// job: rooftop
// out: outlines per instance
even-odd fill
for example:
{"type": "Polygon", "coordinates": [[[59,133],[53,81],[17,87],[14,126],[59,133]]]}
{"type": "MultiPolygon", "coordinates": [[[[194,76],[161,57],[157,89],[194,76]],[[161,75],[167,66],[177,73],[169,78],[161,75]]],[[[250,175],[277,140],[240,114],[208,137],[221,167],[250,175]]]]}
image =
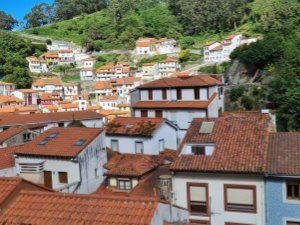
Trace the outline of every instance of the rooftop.
{"type": "Polygon", "coordinates": [[[194,119],[184,138],[184,142],[181,146],[191,143],[192,144],[214,144],[214,150],[212,155],[205,155],[181,154],[180,156],[171,167],[172,170],[177,171],[219,172],[238,173],[263,173],[267,168],[267,149],[269,137],[269,127],[270,125],[268,115],[262,115],[258,113],[232,113],[219,118],[209,119],[194,119]],[[202,133],[200,129],[203,123],[204,122],[215,122],[211,133],[209,127],[202,133]]]}
{"type": "Polygon", "coordinates": [[[272,133],[270,137],[270,141],[268,151],[268,173],[273,175],[277,175],[300,176],[300,132],[280,132],[278,133],[272,133]]]}
{"type": "Polygon", "coordinates": [[[151,137],[154,132],[165,122],[165,119],[161,118],[149,118],[127,117],[119,117],[117,118],[116,118],[108,124],[107,125],[105,129],[106,133],[106,135],[117,135],[132,136],[136,136],[151,137]]]}
{"type": "Polygon", "coordinates": [[[91,143],[102,131],[101,129],[97,128],[85,128],[74,127],[70,128],[55,128],[48,130],[34,139],[34,140],[23,145],[18,148],[15,152],[18,155],[31,155],[44,156],[67,157],[75,157],[91,143]]]}
{"type": "Polygon", "coordinates": [[[137,197],[135,198],[119,197],[96,195],[82,195],[68,194],[22,191],[19,195],[0,216],[0,222],[5,222],[8,224],[18,224],[25,222],[28,224],[42,225],[47,224],[51,225],[62,224],[87,224],[110,225],[150,225],[154,216],[155,212],[157,208],[158,202],[150,198],[137,197]]]}
{"type": "Polygon", "coordinates": [[[187,87],[206,87],[210,86],[221,85],[222,83],[221,81],[210,75],[199,75],[195,76],[174,77],[163,78],[149,82],[138,87],[137,86],[138,89],[163,88],[176,88],[182,87],[180,88],[187,87]]]}
{"type": "Polygon", "coordinates": [[[0,133],[0,144],[1,144],[5,141],[24,131],[28,129],[29,129],[37,127],[41,127],[37,125],[33,125],[31,126],[19,126],[11,127],[8,129],[1,132],[0,133]]]}
{"type": "Polygon", "coordinates": [[[25,101],[23,100],[18,98],[13,95],[0,95],[0,104],[5,103],[21,103],[25,101]]]}
{"type": "Polygon", "coordinates": [[[42,87],[47,85],[62,86],[63,84],[58,78],[54,77],[50,78],[42,78],[37,80],[33,82],[32,86],[40,86],[42,87]]]}
{"type": "MultiPolygon", "coordinates": [[[[0,170],[2,170],[10,168],[15,166],[15,161],[13,155],[14,151],[19,147],[17,146],[12,146],[14,147],[1,148],[0,151],[0,170]]],[[[0,193],[1,195],[1,191],[0,193]]]]}

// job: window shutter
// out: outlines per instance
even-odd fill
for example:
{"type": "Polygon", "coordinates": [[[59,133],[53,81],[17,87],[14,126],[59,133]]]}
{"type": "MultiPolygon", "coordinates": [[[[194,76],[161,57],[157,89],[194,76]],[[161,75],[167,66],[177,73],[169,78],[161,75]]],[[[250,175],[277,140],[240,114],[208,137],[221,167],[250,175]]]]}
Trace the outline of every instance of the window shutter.
{"type": "Polygon", "coordinates": [[[244,189],[232,188],[228,188],[227,191],[227,202],[233,204],[238,204],[251,205],[254,203],[253,200],[253,190],[251,189],[244,189]]]}
{"type": "Polygon", "coordinates": [[[194,186],[190,186],[190,201],[195,201],[206,202],[206,188],[204,187],[194,186]]]}

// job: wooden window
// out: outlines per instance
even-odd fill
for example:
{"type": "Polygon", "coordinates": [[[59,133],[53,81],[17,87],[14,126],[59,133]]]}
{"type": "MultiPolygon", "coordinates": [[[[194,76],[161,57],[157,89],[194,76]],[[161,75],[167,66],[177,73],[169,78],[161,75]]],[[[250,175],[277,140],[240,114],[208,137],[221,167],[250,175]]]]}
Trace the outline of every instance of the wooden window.
{"type": "Polygon", "coordinates": [[[182,98],[182,90],[180,89],[176,89],[177,99],[177,100],[181,100],[182,98]]]}
{"type": "Polygon", "coordinates": [[[111,142],[111,150],[115,151],[119,151],[119,144],[118,140],[116,140],[112,139],[111,142]]]}
{"type": "Polygon", "coordinates": [[[250,224],[246,223],[248,224],[243,223],[239,223],[229,222],[225,222],[225,225],[253,225],[255,224],[250,224]]]}
{"type": "Polygon", "coordinates": [[[148,100],[153,100],[153,90],[148,90],[148,100]]]}
{"type": "Polygon", "coordinates": [[[205,155],[205,146],[192,146],[192,153],[195,155],[205,155]]]}
{"type": "Polygon", "coordinates": [[[300,181],[287,181],[286,184],[286,189],[287,199],[298,200],[300,200],[300,181]]]}
{"type": "Polygon", "coordinates": [[[195,88],[194,91],[194,96],[196,100],[199,100],[200,98],[200,89],[199,88],[195,88]]]}
{"type": "Polygon", "coordinates": [[[59,178],[59,183],[63,183],[66,184],[68,183],[68,176],[67,172],[58,172],[59,178]]]}
{"type": "Polygon", "coordinates": [[[144,150],[143,142],[141,141],[136,141],[135,144],[135,148],[136,154],[143,154],[144,150]]]}
{"type": "Polygon", "coordinates": [[[224,187],[224,200],[225,210],[228,211],[246,212],[251,213],[256,213],[256,187],[254,186],[242,185],[237,185],[225,184],[224,187]]]}
{"type": "Polygon", "coordinates": [[[155,110],[155,117],[158,118],[162,118],[163,116],[163,111],[161,110],[155,110]]]}
{"type": "Polygon", "coordinates": [[[44,171],[44,186],[49,187],[47,188],[52,188],[52,172],[50,171],[44,171]]]}
{"type": "Polygon", "coordinates": [[[208,215],[208,184],[200,183],[187,183],[187,194],[188,208],[191,213],[198,214],[208,215]]]}
{"type": "Polygon", "coordinates": [[[132,188],[131,183],[132,182],[128,179],[118,179],[118,184],[117,182],[118,186],[118,189],[123,190],[130,190],[132,188]]]}
{"type": "Polygon", "coordinates": [[[146,110],[141,110],[141,117],[148,117],[148,111],[146,110]]]}
{"type": "Polygon", "coordinates": [[[165,100],[167,99],[167,89],[162,89],[162,99],[165,100]]]}

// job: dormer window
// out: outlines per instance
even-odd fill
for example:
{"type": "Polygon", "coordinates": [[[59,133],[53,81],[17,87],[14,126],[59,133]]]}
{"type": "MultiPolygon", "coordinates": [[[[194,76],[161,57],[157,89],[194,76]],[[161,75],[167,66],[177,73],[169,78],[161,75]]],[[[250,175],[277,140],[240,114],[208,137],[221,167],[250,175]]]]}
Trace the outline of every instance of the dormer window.
{"type": "Polygon", "coordinates": [[[213,154],[215,147],[213,144],[201,144],[197,145],[194,145],[190,146],[190,150],[188,154],[199,155],[209,156],[213,154]]]}
{"type": "Polygon", "coordinates": [[[205,146],[192,146],[192,153],[195,155],[205,155],[205,146]]]}

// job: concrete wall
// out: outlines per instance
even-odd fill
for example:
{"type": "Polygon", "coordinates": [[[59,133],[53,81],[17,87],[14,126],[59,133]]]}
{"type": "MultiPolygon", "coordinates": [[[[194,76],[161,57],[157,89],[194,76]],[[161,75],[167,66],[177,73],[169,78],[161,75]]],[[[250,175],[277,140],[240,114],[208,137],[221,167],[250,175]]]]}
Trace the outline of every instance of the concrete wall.
{"type": "Polygon", "coordinates": [[[269,177],[266,181],[266,199],[267,225],[286,225],[286,221],[300,222],[300,200],[288,200],[286,197],[286,186],[285,179],[281,178],[269,177]]]}
{"type": "MultiPolygon", "coordinates": [[[[173,183],[174,201],[175,204],[181,207],[188,208],[187,197],[187,182],[202,183],[208,183],[209,195],[211,214],[211,225],[223,225],[227,222],[238,223],[261,225],[265,225],[265,200],[264,191],[265,187],[263,177],[258,176],[228,175],[217,175],[203,174],[184,173],[180,174],[175,174],[172,179],[173,183]],[[256,185],[257,207],[257,213],[249,213],[233,212],[225,211],[224,206],[224,184],[252,185],[256,185]]],[[[208,220],[210,217],[190,216],[190,219],[208,220]]]]}
{"type": "Polygon", "coordinates": [[[119,152],[122,153],[128,153],[135,154],[135,142],[138,141],[143,141],[144,147],[144,154],[148,154],[153,155],[159,154],[159,140],[164,138],[165,142],[165,148],[173,149],[176,150],[178,146],[177,143],[177,130],[173,127],[165,123],[156,131],[155,131],[152,138],[134,137],[118,136],[106,135],[106,146],[110,148],[111,148],[111,140],[118,140],[119,142],[119,152]]]}

